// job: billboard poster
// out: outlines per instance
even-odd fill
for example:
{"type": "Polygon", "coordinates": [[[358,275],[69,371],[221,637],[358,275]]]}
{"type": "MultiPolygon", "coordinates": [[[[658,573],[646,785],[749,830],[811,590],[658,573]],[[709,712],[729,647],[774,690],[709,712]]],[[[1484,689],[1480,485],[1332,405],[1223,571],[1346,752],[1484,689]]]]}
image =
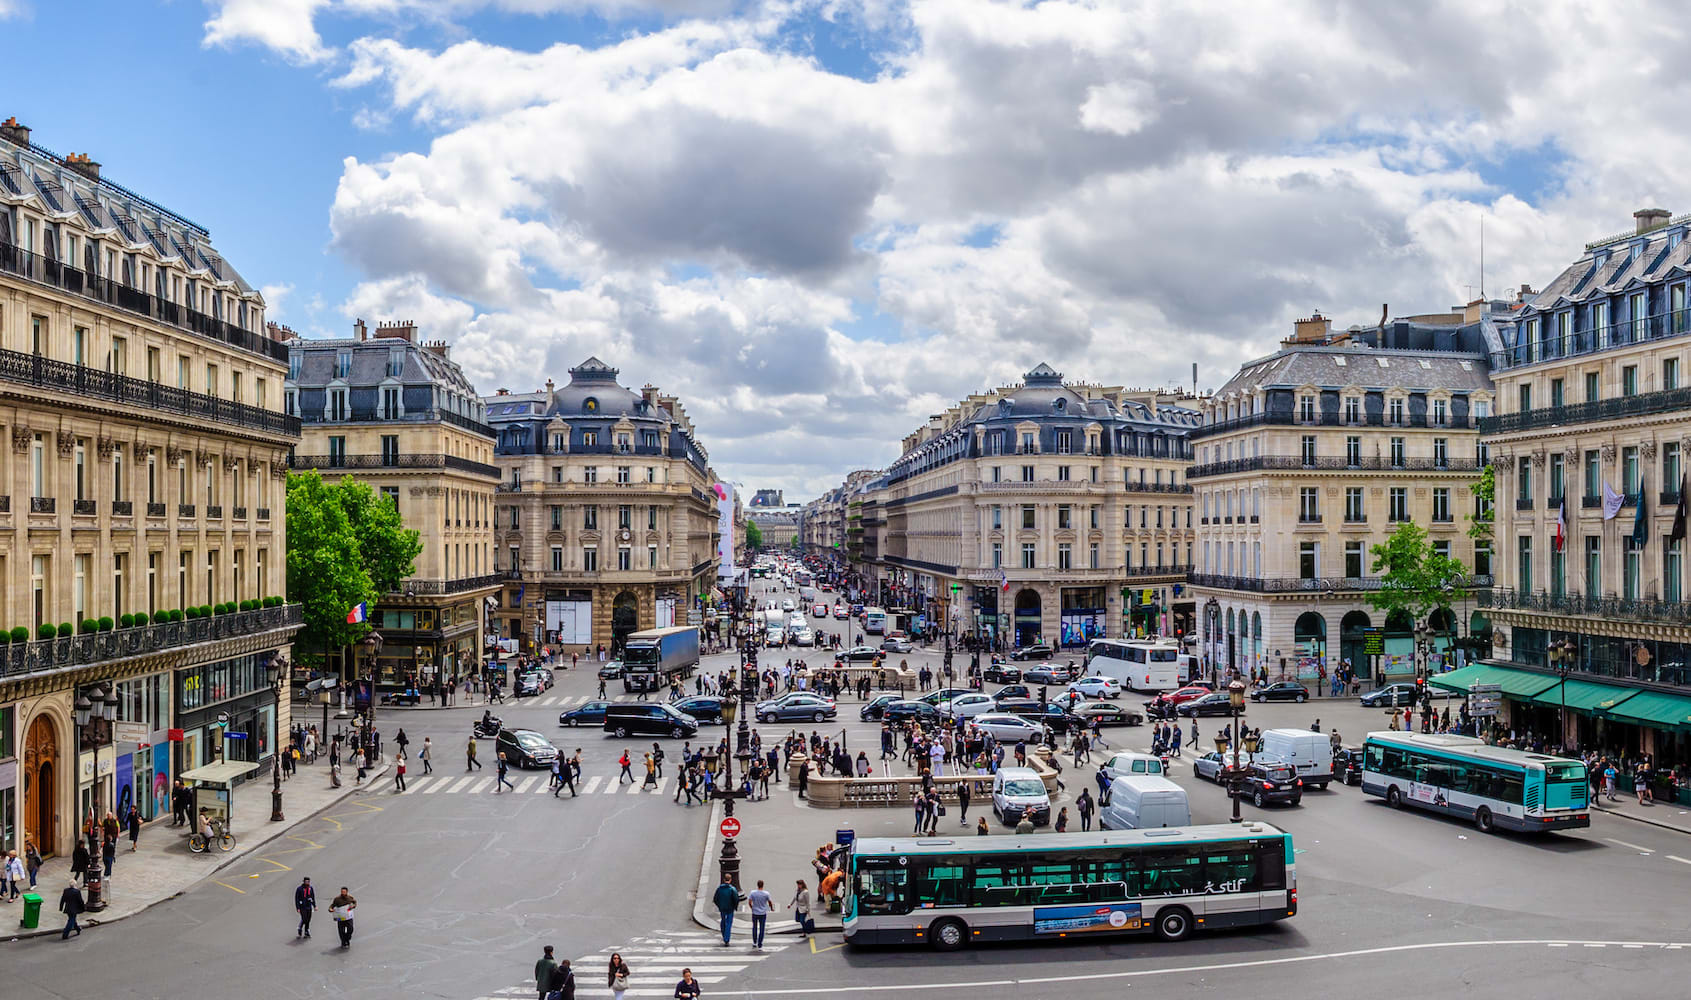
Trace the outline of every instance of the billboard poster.
{"type": "Polygon", "coordinates": [[[717,500],[719,522],[718,527],[719,536],[718,551],[719,564],[717,571],[718,579],[732,579],[738,574],[734,565],[733,508],[733,494],[732,487],[724,483],[717,483],[714,490],[717,500]]]}
{"type": "Polygon", "coordinates": [[[1039,934],[1066,934],[1105,931],[1124,931],[1141,929],[1141,907],[1138,902],[1128,903],[1107,903],[1034,908],[1034,933],[1039,934]]]}

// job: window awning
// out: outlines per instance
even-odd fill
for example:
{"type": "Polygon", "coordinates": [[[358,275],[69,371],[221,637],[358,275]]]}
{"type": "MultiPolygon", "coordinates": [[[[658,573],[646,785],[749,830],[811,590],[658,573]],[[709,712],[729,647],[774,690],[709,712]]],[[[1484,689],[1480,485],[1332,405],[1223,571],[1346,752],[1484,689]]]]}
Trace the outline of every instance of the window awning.
{"type": "Polygon", "coordinates": [[[1641,692],[1637,689],[1595,682],[1571,677],[1565,681],[1555,685],[1533,697],[1534,703],[1548,707],[1561,707],[1564,703],[1567,708],[1585,712],[1606,715],[1612,713],[1620,706],[1641,692]]]}
{"type": "Polygon", "coordinates": [[[1530,671],[1513,669],[1483,663],[1466,666],[1453,671],[1431,675],[1428,680],[1432,685],[1466,695],[1473,684],[1497,684],[1504,695],[1521,700],[1534,700],[1535,696],[1559,683],[1556,677],[1530,671]]]}
{"type": "Polygon", "coordinates": [[[256,771],[260,765],[255,763],[242,761],[227,761],[205,765],[182,772],[178,777],[188,780],[211,784],[228,784],[239,778],[256,771]]]}
{"type": "Polygon", "coordinates": [[[1652,691],[1641,691],[1609,711],[1608,717],[1618,721],[1640,724],[1660,728],[1691,729],[1691,697],[1652,691]]]}

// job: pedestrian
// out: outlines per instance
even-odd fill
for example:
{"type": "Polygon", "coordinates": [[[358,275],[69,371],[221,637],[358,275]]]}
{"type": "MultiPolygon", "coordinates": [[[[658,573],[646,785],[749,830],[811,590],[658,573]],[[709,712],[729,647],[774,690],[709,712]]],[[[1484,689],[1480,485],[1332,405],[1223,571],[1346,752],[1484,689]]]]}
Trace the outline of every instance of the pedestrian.
{"type": "Polygon", "coordinates": [[[550,992],[552,976],[557,967],[557,963],[554,957],[554,946],[547,945],[543,947],[543,957],[537,961],[534,970],[534,976],[538,993],[538,1000],[545,1000],[550,992]]]}
{"type": "Polygon", "coordinates": [[[1024,810],[1015,828],[1016,835],[1024,835],[1033,833],[1035,829],[1032,819],[1032,812],[1031,807],[1024,810]]]}
{"type": "Polygon", "coordinates": [[[1170,743],[1172,750],[1172,756],[1176,758],[1180,758],[1183,735],[1181,727],[1177,720],[1172,730],[1170,738],[1170,743]]]}
{"type": "Polygon", "coordinates": [[[497,780],[493,790],[496,794],[500,792],[501,787],[509,787],[514,791],[516,786],[508,780],[508,762],[506,754],[502,752],[498,754],[497,765],[497,780]]]}
{"type": "Polygon", "coordinates": [[[701,990],[697,981],[693,978],[690,968],[683,968],[681,980],[677,983],[673,995],[673,1000],[697,1000],[701,995],[701,990]]]}
{"type": "Polygon", "coordinates": [[[1609,763],[1604,769],[1603,774],[1605,795],[1609,801],[1617,801],[1616,790],[1618,773],[1613,763],[1609,763]]]}
{"type": "Polygon", "coordinates": [[[926,824],[928,801],[926,793],[918,790],[913,797],[912,802],[914,817],[913,835],[921,835],[926,824]]]}
{"type": "Polygon", "coordinates": [[[773,899],[764,887],[764,881],[760,879],[756,882],[756,887],[748,896],[748,904],[752,921],[753,949],[762,950],[768,916],[774,907],[773,899]]]}
{"type": "Polygon", "coordinates": [[[32,840],[26,840],[24,860],[29,881],[29,888],[33,890],[37,887],[37,879],[38,873],[43,864],[43,860],[38,849],[32,840]]]}
{"type": "Polygon", "coordinates": [[[354,928],[354,915],[357,903],[356,899],[350,895],[348,887],[342,886],[339,893],[331,902],[330,912],[336,921],[340,942],[340,947],[344,949],[350,946],[354,928]]]}
{"type": "Polygon", "coordinates": [[[431,739],[425,736],[422,747],[419,752],[419,758],[422,763],[424,769],[422,774],[427,775],[432,774],[432,752],[431,739]]]}
{"type": "Polygon", "coordinates": [[[618,780],[619,786],[625,777],[630,784],[635,781],[630,769],[631,765],[631,758],[628,750],[625,748],[622,752],[618,760],[621,769],[618,780]]]}
{"type": "Polygon", "coordinates": [[[1090,790],[1084,788],[1076,801],[1076,808],[1080,818],[1082,832],[1090,831],[1092,817],[1094,810],[1094,804],[1090,794],[1090,790]]]}
{"type": "Polygon", "coordinates": [[[724,947],[729,946],[734,913],[740,901],[740,894],[728,876],[724,875],[722,882],[713,893],[712,900],[719,913],[721,935],[724,947]]]}
{"type": "Polygon", "coordinates": [[[575,981],[569,958],[559,961],[557,966],[553,971],[549,980],[547,996],[548,1000],[575,1000],[575,981]]]}
{"type": "Polygon", "coordinates": [[[794,919],[799,924],[801,931],[801,937],[808,937],[815,925],[810,917],[810,896],[804,879],[797,879],[795,894],[790,904],[794,912],[794,919]]]}
{"type": "Polygon", "coordinates": [[[141,817],[138,807],[133,804],[129,808],[126,820],[127,831],[130,844],[129,853],[135,853],[138,847],[138,840],[141,828],[141,817]]]}
{"type": "Polygon", "coordinates": [[[59,907],[60,911],[66,914],[67,920],[61,934],[61,940],[67,940],[73,933],[80,935],[82,929],[78,926],[77,916],[85,910],[85,902],[81,891],[73,881],[62,892],[59,907]]]}
{"type": "Polygon", "coordinates": [[[395,793],[402,793],[406,790],[405,777],[407,768],[406,763],[406,756],[403,750],[395,753],[395,793]]]}
{"type": "Polygon", "coordinates": [[[648,752],[644,756],[645,777],[641,787],[657,787],[657,765],[655,760],[653,754],[648,752]]]}
{"type": "MultiPolygon", "coordinates": [[[[656,768],[656,776],[659,780],[663,778],[663,764],[665,757],[664,751],[658,743],[654,741],[651,756],[656,768]]],[[[753,755],[755,758],[755,749],[753,755]]]]}
{"type": "Polygon", "coordinates": [[[359,748],[354,751],[353,763],[356,770],[356,784],[361,786],[362,781],[366,775],[367,764],[368,762],[366,754],[363,748],[359,748]]]}
{"type": "Polygon", "coordinates": [[[309,938],[311,918],[316,907],[315,892],[309,877],[305,877],[296,889],[294,896],[294,904],[298,918],[296,929],[296,938],[309,938]]]}
{"type": "Polygon", "coordinates": [[[25,874],[24,865],[16,850],[11,850],[0,861],[0,891],[10,892],[6,902],[14,901],[20,897],[21,883],[25,874]]]}
{"type": "Polygon", "coordinates": [[[623,1000],[629,985],[630,969],[619,953],[613,953],[608,961],[607,986],[612,992],[614,1000],[623,1000]]]}
{"type": "Polygon", "coordinates": [[[971,780],[962,780],[957,783],[957,792],[960,812],[959,825],[963,827],[967,826],[967,813],[971,799],[971,780]]]}
{"type": "MultiPolygon", "coordinates": [[[[107,878],[111,876],[115,860],[117,841],[115,831],[108,835],[103,835],[101,839],[101,856],[104,870],[104,874],[107,878]]],[[[115,816],[112,820],[115,824],[115,816]]]]}
{"type": "Polygon", "coordinates": [[[1055,821],[1054,830],[1057,833],[1064,833],[1067,831],[1068,817],[1068,810],[1066,806],[1061,808],[1055,821]]]}

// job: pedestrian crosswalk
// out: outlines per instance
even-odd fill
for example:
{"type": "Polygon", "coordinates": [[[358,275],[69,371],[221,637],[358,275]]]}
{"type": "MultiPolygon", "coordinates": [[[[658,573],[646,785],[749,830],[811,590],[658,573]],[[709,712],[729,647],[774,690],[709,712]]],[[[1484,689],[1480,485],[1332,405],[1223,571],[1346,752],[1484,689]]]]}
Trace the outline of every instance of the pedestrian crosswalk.
{"type": "MultiPolygon", "coordinates": [[[[665,701],[669,700],[668,691],[647,694],[643,699],[639,694],[622,693],[610,694],[602,698],[595,694],[583,695],[565,695],[553,694],[523,698],[507,699],[507,704],[529,707],[544,707],[565,708],[578,707],[592,701],[608,701],[614,703],[632,703],[656,700],[665,701]]],[[[692,694],[691,689],[685,693],[692,694]]]]}
{"type": "MultiPolygon", "coordinates": [[[[608,964],[611,953],[619,953],[629,970],[627,997],[672,997],[683,968],[689,969],[708,995],[738,993],[736,973],[741,973],[752,965],[799,942],[791,935],[768,935],[761,950],[752,948],[750,918],[742,914],[735,920],[730,947],[723,947],[719,933],[701,929],[637,937],[620,947],[608,947],[594,954],[572,959],[577,998],[596,998],[613,996],[608,985],[608,964]]],[[[478,997],[474,1000],[511,1000],[538,995],[532,980],[478,997]]]]}
{"type": "MultiPolygon", "coordinates": [[[[498,782],[496,775],[478,775],[438,774],[408,776],[404,794],[492,794],[498,782]]],[[[652,796],[675,792],[672,774],[658,778],[656,785],[645,785],[642,778],[632,782],[614,775],[597,775],[586,777],[576,784],[577,795],[616,794],[652,796]]],[[[551,790],[550,775],[531,772],[526,775],[513,771],[507,778],[515,786],[503,788],[499,794],[549,794],[551,790]]],[[[560,796],[568,799],[569,793],[566,787],[560,796]]]]}

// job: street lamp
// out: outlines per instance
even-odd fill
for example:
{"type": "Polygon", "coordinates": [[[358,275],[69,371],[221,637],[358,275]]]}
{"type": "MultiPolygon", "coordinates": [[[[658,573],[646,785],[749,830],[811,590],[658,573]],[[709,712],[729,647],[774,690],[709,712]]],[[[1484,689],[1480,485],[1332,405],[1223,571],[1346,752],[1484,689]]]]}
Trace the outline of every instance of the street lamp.
{"type": "Polygon", "coordinates": [[[1576,645],[1565,637],[1551,642],[1547,648],[1547,655],[1552,666],[1556,669],[1561,680],[1560,687],[1561,694],[1559,743],[1564,746],[1567,742],[1566,723],[1566,679],[1576,654],[1576,645]]]}
{"type": "MultiPolygon", "coordinates": [[[[374,727],[373,716],[377,701],[376,688],[376,659],[383,645],[383,640],[379,633],[372,629],[359,643],[367,652],[368,701],[364,714],[362,744],[368,754],[371,747],[371,735],[374,727]]],[[[372,767],[375,763],[372,755],[368,760],[372,767]]]]}
{"type": "MultiPolygon", "coordinates": [[[[286,745],[281,738],[282,734],[278,732],[273,763],[272,811],[271,822],[285,822],[283,810],[281,782],[282,761],[281,754],[291,752],[291,748],[286,745]]],[[[287,662],[281,652],[273,653],[266,665],[267,679],[277,697],[276,715],[280,717],[280,701],[287,662]]]]}
{"type": "Polygon", "coordinates": [[[1241,794],[1239,783],[1241,772],[1239,757],[1239,748],[1243,741],[1240,726],[1240,715],[1245,703],[1246,686],[1241,679],[1235,678],[1227,686],[1232,712],[1232,766],[1229,770],[1229,786],[1232,799],[1232,813],[1231,822],[1238,823],[1242,822],[1239,799],[1241,794]]]}

